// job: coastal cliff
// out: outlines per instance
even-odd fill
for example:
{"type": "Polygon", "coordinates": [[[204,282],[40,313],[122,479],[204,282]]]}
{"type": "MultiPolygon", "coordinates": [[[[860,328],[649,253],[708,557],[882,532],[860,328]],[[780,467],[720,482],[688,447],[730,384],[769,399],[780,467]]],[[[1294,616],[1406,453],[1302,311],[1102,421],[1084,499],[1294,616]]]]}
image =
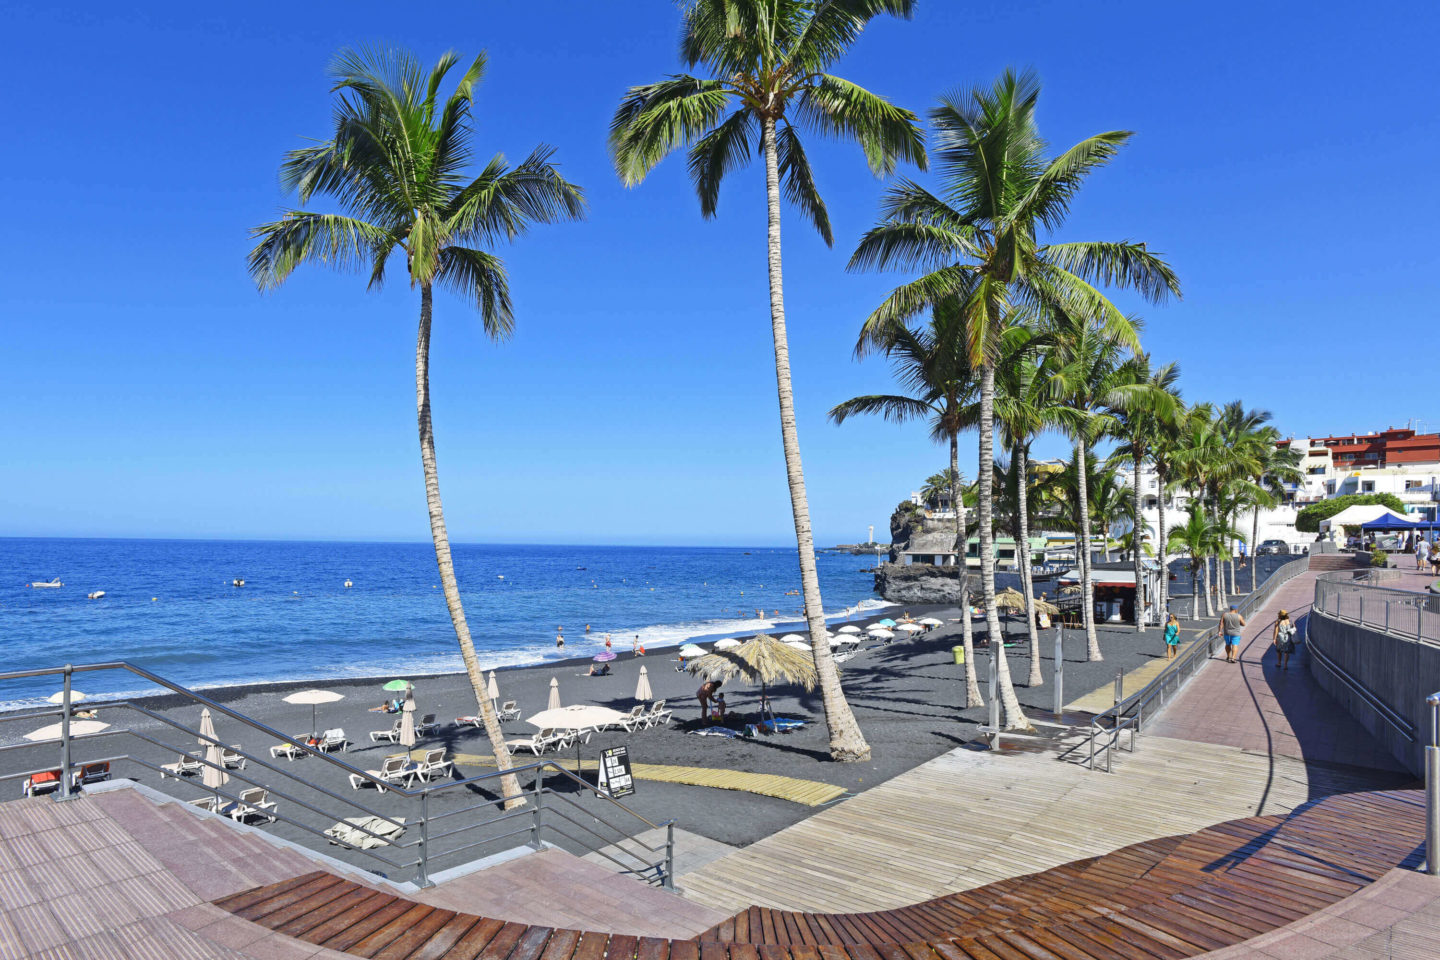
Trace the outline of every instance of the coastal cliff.
{"type": "MultiPolygon", "coordinates": [[[[874,575],[875,589],[882,598],[890,602],[920,604],[959,603],[961,591],[958,567],[939,567],[928,564],[915,564],[883,563],[876,567],[874,575]]],[[[972,581],[972,594],[976,585],[972,581]]]]}

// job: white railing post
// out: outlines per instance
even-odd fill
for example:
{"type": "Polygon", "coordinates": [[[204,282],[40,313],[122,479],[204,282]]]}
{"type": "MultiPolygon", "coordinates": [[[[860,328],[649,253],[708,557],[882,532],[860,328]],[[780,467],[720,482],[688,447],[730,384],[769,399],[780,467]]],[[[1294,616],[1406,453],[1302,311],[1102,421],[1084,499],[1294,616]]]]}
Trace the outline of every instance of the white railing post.
{"type": "Polygon", "coordinates": [[[61,736],[61,781],[58,799],[62,801],[72,799],[71,768],[72,761],[71,754],[72,675],[73,666],[67,663],[63,669],[61,736]]]}
{"type": "Polygon", "coordinates": [[[1430,742],[1425,751],[1426,787],[1426,850],[1425,871],[1432,876],[1440,875],[1440,741],[1437,737],[1437,726],[1440,722],[1440,691],[1427,697],[1431,720],[1430,742]]]}

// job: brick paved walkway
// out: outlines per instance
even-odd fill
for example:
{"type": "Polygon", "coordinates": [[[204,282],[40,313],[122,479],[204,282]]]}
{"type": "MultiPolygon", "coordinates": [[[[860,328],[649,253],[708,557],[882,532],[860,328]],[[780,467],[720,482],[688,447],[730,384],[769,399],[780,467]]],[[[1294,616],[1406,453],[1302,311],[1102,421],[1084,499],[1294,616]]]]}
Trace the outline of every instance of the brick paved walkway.
{"type": "Polygon", "coordinates": [[[1220,657],[1206,665],[1158,720],[1146,728],[1153,735],[1237,747],[1247,751],[1317,763],[1340,764],[1396,772],[1402,767],[1335,701],[1312,678],[1303,642],[1285,671],[1280,671],[1270,637],[1279,609],[1286,609],[1302,631],[1314,592],[1315,572],[1299,575],[1279,589],[1274,597],[1250,618],[1242,635],[1240,665],[1229,665],[1220,657]]]}

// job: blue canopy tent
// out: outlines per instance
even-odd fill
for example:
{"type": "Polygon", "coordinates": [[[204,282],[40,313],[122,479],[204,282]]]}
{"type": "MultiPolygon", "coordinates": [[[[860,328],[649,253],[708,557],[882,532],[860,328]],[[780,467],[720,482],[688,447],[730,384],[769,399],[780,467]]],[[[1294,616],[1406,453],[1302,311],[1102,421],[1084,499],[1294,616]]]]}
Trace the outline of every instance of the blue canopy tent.
{"type": "Polygon", "coordinates": [[[1361,525],[1362,531],[1371,532],[1424,530],[1434,529],[1440,527],[1440,523],[1432,521],[1413,521],[1402,519],[1391,514],[1386,514],[1374,520],[1361,525]]]}

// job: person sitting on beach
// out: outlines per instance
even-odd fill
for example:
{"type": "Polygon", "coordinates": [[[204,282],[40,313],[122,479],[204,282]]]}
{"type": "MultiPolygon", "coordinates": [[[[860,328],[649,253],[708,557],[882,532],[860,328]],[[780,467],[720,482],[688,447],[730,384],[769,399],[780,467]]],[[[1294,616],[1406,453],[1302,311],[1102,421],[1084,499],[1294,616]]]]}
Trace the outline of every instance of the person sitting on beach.
{"type": "Polygon", "coordinates": [[[709,712],[711,698],[715,696],[722,685],[721,681],[713,680],[707,680],[697,691],[696,696],[700,706],[700,714],[702,719],[706,718],[709,712]]]}
{"type": "Polygon", "coordinates": [[[606,676],[610,675],[610,667],[608,663],[600,664],[591,664],[588,674],[588,676],[606,676]]]}

